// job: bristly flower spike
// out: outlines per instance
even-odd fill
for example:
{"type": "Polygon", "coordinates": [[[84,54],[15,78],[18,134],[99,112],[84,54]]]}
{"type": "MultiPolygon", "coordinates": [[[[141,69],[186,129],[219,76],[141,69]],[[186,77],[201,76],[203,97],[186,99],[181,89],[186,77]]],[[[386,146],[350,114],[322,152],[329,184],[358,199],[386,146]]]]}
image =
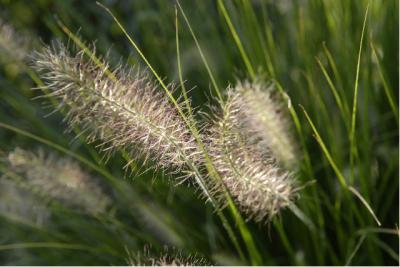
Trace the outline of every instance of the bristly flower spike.
{"type": "Polygon", "coordinates": [[[129,266],[212,266],[210,262],[206,259],[195,255],[184,255],[181,251],[174,249],[168,249],[167,247],[163,249],[163,253],[155,253],[151,251],[149,246],[145,246],[144,251],[142,252],[135,252],[137,253],[128,252],[127,262],[129,266]]]}
{"type": "Polygon", "coordinates": [[[103,151],[110,152],[121,149],[128,153],[131,160],[156,169],[171,172],[191,172],[186,163],[196,164],[201,158],[197,143],[187,126],[168,97],[145,72],[136,69],[120,66],[112,70],[104,59],[99,64],[85,58],[84,51],[80,51],[72,56],[61,43],[52,48],[48,47],[34,55],[33,67],[41,73],[41,77],[46,81],[46,85],[51,91],[50,95],[59,99],[61,107],[67,107],[67,119],[71,127],[79,127],[88,133],[88,141],[99,141],[103,151]]]}
{"type": "Polygon", "coordinates": [[[244,119],[243,105],[238,105],[241,101],[241,94],[236,94],[228,93],[228,98],[225,103],[221,103],[219,114],[215,116],[213,124],[209,129],[209,133],[205,135],[208,139],[207,143],[210,152],[210,156],[219,175],[222,181],[218,182],[210,178],[209,182],[215,197],[226,205],[224,193],[226,189],[233,198],[239,207],[249,218],[253,218],[257,221],[268,221],[283,208],[289,205],[295,197],[296,188],[294,179],[292,174],[279,166],[269,150],[261,151],[260,146],[256,139],[248,136],[245,127],[244,119]]]}
{"type": "Polygon", "coordinates": [[[96,214],[105,213],[108,209],[111,203],[111,199],[104,193],[100,187],[90,175],[82,170],[80,166],[74,161],[69,158],[60,157],[52,153],[45,153],[42,149],[36,153],[18,148],[10,152],[6,160],[8,169],[19,175],[22,179],[19,183],[27,188],[35,191],[45,200],[51,201],[56,200],[61,204],[72,208],[82,210],[91,214],[96,214]]]}

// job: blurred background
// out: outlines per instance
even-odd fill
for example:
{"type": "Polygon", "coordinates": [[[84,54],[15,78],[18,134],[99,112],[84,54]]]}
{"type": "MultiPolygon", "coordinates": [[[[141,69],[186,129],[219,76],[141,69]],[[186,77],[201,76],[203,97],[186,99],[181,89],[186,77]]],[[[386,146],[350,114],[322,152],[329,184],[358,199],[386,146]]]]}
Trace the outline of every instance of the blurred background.
{"type": "MultiPolygon", "coordinates": [[[[181,0],[180,4],[196,37],[218,87],[222,89],[253,76],[280,84],[290,98],[291,104],[299,119],[300,128],[293,127],[303,151],[298,179],[305,187],[297,204],[304,218],[287,210],[268,224],[247,223],[261,256],[261,263],[266,265],[287,264],[315,265],[319,264],[398,265],[399,238],[398,233],[399,212],[398,167],[398,1],[338,1],[334,0],[270,1],[191,1],[181,0]],[[355,196],[347,199],[330,164],[317,143],[312,130],[299,105],[303,106],[313,121],[339,169],[371,206],[383,226],[378,227],[369,212],[355,196]],[[354,166],[350,166],[349,132],[360,42],[364,18],[369,3],[368,14],[359,64],[359,84],[356,135],[357,156],[354,166]]],[[[29,66],[29,53],[56,40],[72,43],[57,21],[87,44],[95,44],[98,55],[108,54],[111,65],[121,63],[146,67],[127,38],[109,14],[94,1],[0,0],[0,17],[4,42],[4,25],[12,27],[14,44],[10,45],[5,41],[0,49],[0,122],[20,129],[82,156],[113,177],[109,178],[81,163],[81,168],[90,174],[112,203],[104,214],[94,214],[64,206],[62,201],[43,201],[43,196],[35,196],[30,201],[31,190],[25,188],[11,191],[6,160],[1,160],[0,231],[0,263],[15,265],[125,265],[132,255],[143,252],[149,244],[156,255],[164,253],[166,245],[185,254],[194,254],[215,264],[250,264],[237,254],[212,206],[201,199],[195,189],[187,185],[173,186],[163,174],[131,174],[123,169],[125,162],[122,155],[116,154],[106,163],[94,145],[87,145],[72,133],[66,132],[61,111],[46,117],[54,108],[48,100],[34,98],[42,94],[30,89],[38,85],[29,66]],[[42,204],[41,220],[31,214],[32,200],[42,204]],[[13,209],[19,212],[11,217],[13,209]]],[[[144,1],[139,0],[125,1],[99,1],[111,9],[155,69],[168,82],[179,83],[176,34],[176,18],[178,22],[180,63],[184,80],[194,107],[200,111],[209,112],[207,105],[215,102],[213,84],[195,41],[182,14],[175,1],[159,0],[144,1]]],[[[66,155],[39,140],[0,126],[0,154],[4,158],[17,147],[34,151],[41,149],[62,157],[66,155]]]]}

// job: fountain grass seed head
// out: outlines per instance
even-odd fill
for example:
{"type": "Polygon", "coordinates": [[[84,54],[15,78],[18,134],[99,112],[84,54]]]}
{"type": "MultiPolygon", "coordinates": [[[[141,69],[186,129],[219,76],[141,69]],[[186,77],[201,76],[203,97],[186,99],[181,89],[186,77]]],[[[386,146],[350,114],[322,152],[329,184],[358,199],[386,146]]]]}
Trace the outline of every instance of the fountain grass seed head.
{"type": "Polygon", "coordinates": [[[257,221],[262,221],[270,219],[283,208],[289,205],[295,196],[295,182],[292,174],[279,166],[270,150],[260,150],[259,138],[254,138],[249,136],[247,127],[248,113],[244,112],[245,105],[241,104],[243,95],[229,92],[227,101],[221,104],[221,111],[215,117],[213,124],[209,129],[209,133],[205,135],[208,139],[207,142],[211,159],[222,181],[218,182],[210,178],[209,182],[213,188],[212,190],[217,199],[223,202],[225,201],[224,191],[225,189],[229,192],[243,212],[247,214],[249,218],[253,218],[257,221]]]}
{"type": "Polygon", "coordinates": [[[207,259],[194,255],[188,254],[190,255],[183,254],[182,251],[172,248],[164,247],[162,253],[157,253],[150,250],[150,246],[145,245],[143,252],[128,252],[127,264],[130,266],[211,266],[211,263],[207,259]]]}
{"type": "Polygon", "coordinates": [[[55,200],[64,205],[79,209],[91,214],[97,214],[106,212],[111,203],[110,199],[89,174],[83,171],[77,163],[69,158],[60,157],[51,153],[45,153],[42,149],[35,153],[17,148],[12,152],[10,152],[6,160],[8,168],[19,175],[23,179],[19,182],[26,188],[35,191],[44,199],[51,201],[55,200]]]}
{"type": "Polygon", "coordinates": [[[187,163],[195,164],[200,158],[197,144],[189,129],[168,97],[145,72],[121,66],[111,70],[105,60],[96,63],[86,59],[84,51],[79,51],[72,56],[63,45],[59,44],[53,48],[47,47],[41,52],[35,53],[33,65],[41,74],[51,92],[48,96],[53,96],[59,99],[61,107],[68,107],[67,118],[71,127],[80,127],[88,134],[88,141],[100,141],[103,150],[108,152],[120,149],[127,151],[132,162],[140,161],[145,165],[148,161],[152,162],[146,166],[161,170],[190,172],[187,163]]]}

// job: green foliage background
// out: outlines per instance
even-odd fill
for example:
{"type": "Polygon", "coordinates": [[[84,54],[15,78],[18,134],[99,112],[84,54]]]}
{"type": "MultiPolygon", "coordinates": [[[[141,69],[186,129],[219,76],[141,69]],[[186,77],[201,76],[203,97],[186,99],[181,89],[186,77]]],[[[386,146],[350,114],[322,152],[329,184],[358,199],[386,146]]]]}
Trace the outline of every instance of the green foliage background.
{"type": "MultiPolygon", "coordinates": [[[[107,162],[101,161],[101,156],[92,145],[88,145],[66,132],[60,112],[44,118],[51,110],[43,107],[43,100],[31,100],[41,92],[29,90],[36,84],[27,73],[26,65],[11,60],[2,54],[0,58],[0,122],[19,128],[59,145],[93,163],[104,172],[112,174],[109,180],[87,166],[88,170],[100,177],[104,188],[113,198],[114,204],[108,215],[93,217],[54,204],[49,207],[53,213],[52,222],[44,228],[0,216],[0,262],[4,264],[123,265],[131,252],[142,251],[145,244],[152,244],[152,251],[162,251],[165,245],[205,257],[216,264],[321,264],[398,265],[399,236],[395,233],[399,223],[398,82],[398,1],[305,0],[301,1],[236,0],[228,1],[184,1],[181,5],[198,40],[218,87],[224,88],[240,79],[253,79],[256,75],[278,82],[290,98],[292,112],[300,122],[293,128],[303,153],[298,178],[305,185],[297,204],[303,216],[297,216],[287,209],[267,225],[246,222],[262,260],[257,262],[248,251],[244,260],[240,258],[210,204],[205,204],[195,189],[185,186],[173,187],[163,175],[126,175],[122,169],[126,162],[118,153],[107,162]],[[371,214],[357,197],[348,190],[348,186],[355,188],[369,204],[382,224],[379,228],[371,214]],[[360,60],[358,59],[363,22],[369,4],[360,60]],[[353,112],[355,116],[355,137],[351,143],[353,112]],[[355,87],[358,93],[355,114],[353,108],[355,87]],[[301,105],[315,126],[314,133],[301,105]],[[347,187],[340,184],[340,175],[345,179],[347,187]],[[359,61],[359,79],[355,78],[359,61]],[[326,146],[325,154],[318,141],[326,146]],[[332,160],[337,170],[332,169],[332,160]]],[[[181,68],[186,88],[193,88],[189,94],[196,109],[207,111],[205,104],[213,101],[213,85],[188,27],[174,1],[157,0],[147,1],[109,1],[101,2],[112,10],[158,73],[168,81],[179,82],[175,19],[178,15],[181,68]]],[[[0,15],[3,20],[16,28],[18,35],[28,35],[46,44],[55,39],[69,40],[57,23],[58,19],[87,43],[95,42],[100,55],[109,52],[113,63],[144,64],[121,30],[106,11],[93,1],[60,1],[40,0],[22,1],[0,0],[0,15]]],[[[0,150],[6,152],[18,147],[28,148],[47,147],[37,141],[0,126],[0,150]]],[[[245,252],[247,246],[232,218],[230,222],[245,252]]]]}

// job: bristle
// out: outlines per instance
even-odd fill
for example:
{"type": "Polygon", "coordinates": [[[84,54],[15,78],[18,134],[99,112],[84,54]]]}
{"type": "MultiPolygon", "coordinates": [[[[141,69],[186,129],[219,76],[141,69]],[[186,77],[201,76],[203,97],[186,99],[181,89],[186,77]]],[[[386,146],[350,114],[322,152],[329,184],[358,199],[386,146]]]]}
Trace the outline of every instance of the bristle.
{"type": "Polygon", "coordinates": [[[17,148],[8,155],[7,162],[8,168],[23,178],[22,183],[26,187],[39,193],[43,199],[56,200],[64,205],[79,209],[91,214],[105,213],[110,205],[110,198],[104,194],[99,186],[88,173],[84,172],[77,163],[68,158],[57,157],[55,154],[45,153],[41,150],[35,153],[17,148]]]}
{"type": "Polygon", "coordinates": [[[120,149],[127,151],[130,159],[140,162],[155,169],[177,172],[186,170],[187,162],[196,162],[200,158],[196,142],[189,129],[167,96],[145,72],[121,66],[112,71],[104,59],[100,65],[86,59],[83,50],[71,56],[65,47],[59,44],[56,48],[47,48],[35,55],[33,65],[41,74],[51,92],[50,95],[59,99],[62,106],[67,107],[68,111],[67,118],[71,127],[79,127],[88,133],[88,141],[99,141],[103,150],[108,153],[120,149]]]}

